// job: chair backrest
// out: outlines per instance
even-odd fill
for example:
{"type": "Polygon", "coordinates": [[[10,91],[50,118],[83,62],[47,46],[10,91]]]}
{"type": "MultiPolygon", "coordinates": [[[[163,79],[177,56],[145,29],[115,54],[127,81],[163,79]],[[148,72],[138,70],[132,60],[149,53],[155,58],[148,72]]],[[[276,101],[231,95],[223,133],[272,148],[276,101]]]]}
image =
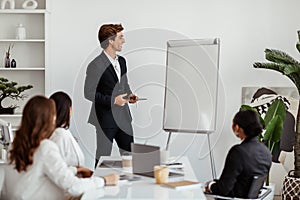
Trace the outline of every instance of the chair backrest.
{"type": "Polygon", "coordinates": [[[248,193],[248,198],[253,199],[253,198],[257,198],[261,189],[263,186],[265,179],[266,181],[267,175],[263,175],[261,176],[254,176],[248,193]]]}
{"type": "Polygon", "coordinates": [[[1,193],[4,182],[4,177],[5,173],[4,175],[4,169],[0,163],[0,199],[1,197],[1,193]]]}

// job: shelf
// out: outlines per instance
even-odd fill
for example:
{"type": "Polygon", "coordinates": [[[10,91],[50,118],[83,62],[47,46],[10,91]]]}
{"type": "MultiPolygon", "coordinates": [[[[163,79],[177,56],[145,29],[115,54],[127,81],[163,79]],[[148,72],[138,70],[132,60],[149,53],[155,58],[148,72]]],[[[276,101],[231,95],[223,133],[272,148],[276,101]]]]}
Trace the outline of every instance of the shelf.
{"type": "Polygon", "coordinates": [[[41,67],[39,68],[24,68],[18,67],[20,68],[16,67],[18,68],[6,68],[2,67],[1,69],[0,67],[0,71],[43,71],[46,69],[41,67]]]}
{"type": "Polygon", "coordinates": [[[22,117],[22,114],[18,113],[16,114],[0,114],[0,118],[5,117],[5,118],[9,118],[22,117]]]}
{"type": "Polygon", "coordinates": [[[47,68],[49,64],[49,49],[48,40],[50,12],[46,9],[49,8],[49,4],[48,0],[37,0],[38,6],[36,9],[23,9],[22,7],[24,0],[15,0],[15,9],[0,9],[0,57],[0,77],[4,77],[11,81],[15,81],[19,83],[19,85],[32,85],[33,88],[25,92],[26,98],[17,100],[13,99],[8,99],[3,102],[5,107],[13,105],[18,105],[15,110],[15,114],[1,114],[0,118],[11,123],[13,128],[17,129],[20,124],[22,116],[22,112],[26,104],[31,97],[38,95],[46,95],[46,88],[48,88],[50,83],[45,79],[49,77],[47,68]],[[4,66],[5,54],[10,44],[14,44],[11,54],[10,59],[15,59],[16,63],[16,68],[5,68],[4,66]],[[15,38],[18,24],[23,24],[26,31],[26,38],[21,40],[15,38]]]}
{"type": "Polygon", "coordinates": [[[0,39],[0,42],[12,42],[21,43],[25,42],[23,43],[30,42],[45,42],[45,39],[27,39],[23,40],[13,39],[0,39]]]}
{"type": "Polygon", "coordinates": [[[0,10],[0,14],[42,14],[48,12],[44,9],[2,9],[4,10],[0,10]]]}

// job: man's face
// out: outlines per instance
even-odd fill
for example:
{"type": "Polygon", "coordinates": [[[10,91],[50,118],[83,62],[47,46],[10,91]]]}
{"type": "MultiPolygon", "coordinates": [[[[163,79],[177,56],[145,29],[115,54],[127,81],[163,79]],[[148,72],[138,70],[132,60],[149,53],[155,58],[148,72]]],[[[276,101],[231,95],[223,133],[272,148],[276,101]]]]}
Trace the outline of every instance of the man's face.
{"type": "Polygon", "coordinates": [[[113,49],[116,51],[120,51],[122,50],[122,46],[124,42],[125,44],[125,40],[124,36],[122,32],[118,32],[117,35],[114,40],[110,40],[110,44],[111,44],[113,49]]]}

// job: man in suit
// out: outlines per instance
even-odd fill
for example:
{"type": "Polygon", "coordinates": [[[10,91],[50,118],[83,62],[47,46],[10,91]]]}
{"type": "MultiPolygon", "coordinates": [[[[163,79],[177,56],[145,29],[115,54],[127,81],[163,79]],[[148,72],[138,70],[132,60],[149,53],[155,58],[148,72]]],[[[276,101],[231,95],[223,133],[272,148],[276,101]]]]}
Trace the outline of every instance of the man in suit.
{"type": "Polygon", "coordinates": [[[93,102],[89,118],[89,122],[96,127],[97,137],[96,164],[100,156],[109,156],[111,153],[113,140],[114,138],[118,145],[121,155],[125,152],[131,152],[130,145],[134,140],[133,137],[133,131],[131,123],[132,120],[129,108],[128,103],[136,103],[138,97],[132,93],[128,83],[126,61],[124,57],[117,55],[117,52],[122,51],[122,46],[125,41],[124,36],[122,32],[123,28],[121,24],[105,24],[100,27],[98,34],[98,39],[103,50],[100,55],[90,62],[87,68],[86,75],[84,92],[87,99],[93,102]]]}

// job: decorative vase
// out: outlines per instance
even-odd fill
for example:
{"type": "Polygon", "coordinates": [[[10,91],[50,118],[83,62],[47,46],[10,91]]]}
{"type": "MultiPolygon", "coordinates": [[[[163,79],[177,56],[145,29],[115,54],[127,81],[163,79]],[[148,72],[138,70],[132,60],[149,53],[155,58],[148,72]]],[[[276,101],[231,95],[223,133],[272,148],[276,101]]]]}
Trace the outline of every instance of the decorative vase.
{"type": "Polygon", "coordinates": [[[37,1],[33,0],[25,0],[23,4],[22,3],[22,8],[25,9],[36,9],[38,5],[37,1]]]}
{"type": "Polygon", "coordinates": [[[10,62],[10,58],[8,53],[6,53],[5,62],[5,68],[9,68],[11,63],[10,62]]]}
{"type": "Polygon", "coordinates": [[[12,68],[16,68],[16,63],[15,59],[12,59],[11,64],[10,68],[11,67],[12,68]]]}
{"type": "Polygon", "coordinates": [[[9,8],[12,9],[16,8],[15,7],[15,0],[2,0],[1,3],[1,9],[5,9],[6,4],[8,3],[9,4],[9,8]]]}
{"type": "Polygon", "coordinates": [[[26,39],[26,30],[24,26],[22,26],[24,25],[20,23],[16,28],[16,39],[22,40],[26,39]]]}

